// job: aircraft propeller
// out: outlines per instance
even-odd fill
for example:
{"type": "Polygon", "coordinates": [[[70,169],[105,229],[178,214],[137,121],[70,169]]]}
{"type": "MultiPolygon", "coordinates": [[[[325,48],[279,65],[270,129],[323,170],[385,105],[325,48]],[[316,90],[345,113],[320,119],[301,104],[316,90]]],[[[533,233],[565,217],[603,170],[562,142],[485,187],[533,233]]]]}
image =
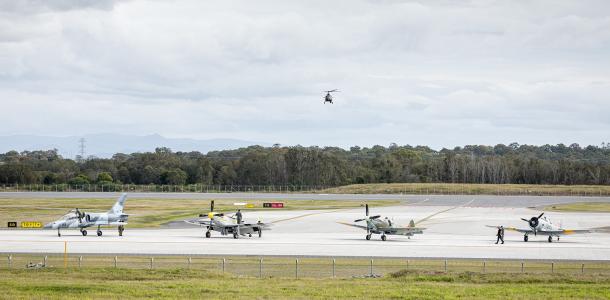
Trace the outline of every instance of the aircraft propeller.
{"type": "Polygon", "coordinates": [[[537,228],[539,224],[539,218],[541,218],[544,214],[544,212],[537,216],[531,217],[529,220],[524,218],[522,218],[520,219],[528,223],[529,225],[533,230],[535,236],[537,232],[537,228]]]}

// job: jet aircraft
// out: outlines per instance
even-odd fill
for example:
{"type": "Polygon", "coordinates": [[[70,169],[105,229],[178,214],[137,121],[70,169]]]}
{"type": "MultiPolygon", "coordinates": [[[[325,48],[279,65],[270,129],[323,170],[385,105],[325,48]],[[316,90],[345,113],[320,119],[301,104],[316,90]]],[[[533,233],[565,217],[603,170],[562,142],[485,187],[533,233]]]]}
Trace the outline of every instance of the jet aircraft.
{"type": "Polygon", "coordinates": [[[232,234],[234,239],[237,239],[240,235],[243,236],[247,235],[250,237],[257,233],[259,238],[262,237],[262,231],[269,229],[270,225],[259,221],[253,224],[241,222],[239,225],[234,215],[230,217],[223,213],[219,212],[214,212],[214,202],[212,199],[210,206],[210,212],[207,214],[201,214],[198,219],[185,220],[186,223],[197,225],[207,228],[205,235],[206,239],[211,237],[211,230],[221,232],[221,235],[227,235],[232,234]]]}
{"type": "Polygon", "coordinates": [[[402,235],[410,237],[416,234],[422,234],[425,228],[420,227],[416,227],[414,222],[412,219],[408,226],[401,226],[387,217],[383,218],[379,215],[371,216],[369,218],[369,209],[368,204],[365,204],[365,217],[360,219],[354,220],[354,222],[359,222],[366,221],[366,226],[362,225],[345,223],[339,222],[341,224],[363,229],[367,231],[366,240],[370,240],[373,233],[374,234],[381,234],[381,240],[386,242],[386,235],[402,235]]]}
{"type": "Polygon", "coordinates": [[[128,194],[123,193],[109,211],[101,213],[96,213],[82,212],[77,208],[69,212],[61,218],[55,221],[49,223],[44,226],[45,229],[57,229],[57,233],[60,238],[61,234],[60,230],[63,228],[78,228],[83,236],[87,236],[87,227],[97,226],[97,235],[102,236],[101,226],[117,226],[118,228],[119,236],[122,236],[129,215],[123,213],[123,208],[128,194]]]}
{"type": "MultiPolygon", "coordinates": [[[[529,227],[528,229],[521,229],[513,227],[504,227],[505,230],[516,231],[524,234],[523,242],[528,242],[529,238],[529,234],[534,234],[536,237],[538,234],[548,236],[548,241],[550,244],[553,240],[553,237],[557,237],[558,242],[561,235],[566,235],[586,233],[591,233],[596,231],[590,229],[574,230],[568,229],[564,229],[552,223],[547,217],[543,217],[544,212],[539,215],[531,217],[530,219],[522,218],[520,219],[528,223],[529,227]]],[[[487,225],[487,227],[497,228],[500,226],[493,226],[487,225]]]]}

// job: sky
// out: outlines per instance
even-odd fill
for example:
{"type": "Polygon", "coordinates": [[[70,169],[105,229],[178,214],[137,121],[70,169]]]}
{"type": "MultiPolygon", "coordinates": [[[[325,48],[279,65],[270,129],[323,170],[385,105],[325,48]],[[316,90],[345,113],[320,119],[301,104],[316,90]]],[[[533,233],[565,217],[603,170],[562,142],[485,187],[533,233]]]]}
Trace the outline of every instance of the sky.
{"type": "Polygon", "coordinates": [[[29,134],[59,136],[111,133],[138,135],[159,134],[166,137],[203,139],[230,138],[272,143],[347,147],[396,144],[428,145],[435,149],[473,144],[564,144],[599,145],[610,140],[610,1],[404,1],[396,0],[256,1],[142,0],[124,1],[102,0],[0,0],[0,135],[29,134]],[[339,89],[334,104],[323,104],[324,90],[339,89]]]}

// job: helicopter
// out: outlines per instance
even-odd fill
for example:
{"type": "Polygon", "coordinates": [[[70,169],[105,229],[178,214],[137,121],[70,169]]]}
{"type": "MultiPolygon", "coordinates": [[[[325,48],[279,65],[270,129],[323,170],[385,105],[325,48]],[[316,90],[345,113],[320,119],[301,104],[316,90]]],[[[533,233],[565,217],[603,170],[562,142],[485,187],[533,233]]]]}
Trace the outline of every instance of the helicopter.
{"type": "Polygon", "coordinates": [[[336,89],[332,89],[334,90],[324,91],[325,93],[326,91],[326,95],[324,99],[324,103],[325,105],[328,101],[331,104],[333,104],[333,99],[331,93],[338,92],[340,91],[336,89]]]}

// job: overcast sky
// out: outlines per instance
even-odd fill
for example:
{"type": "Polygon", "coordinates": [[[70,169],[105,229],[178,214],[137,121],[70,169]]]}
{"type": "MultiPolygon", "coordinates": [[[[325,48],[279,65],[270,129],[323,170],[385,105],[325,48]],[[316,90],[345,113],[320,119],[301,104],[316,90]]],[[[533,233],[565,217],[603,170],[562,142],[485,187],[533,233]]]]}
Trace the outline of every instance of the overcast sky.
{"type": "Polygon", "coordinates": [[[598,145],[610,139],[610,1],[359,1],[355,0],[335,1],[222,1],[0,0],[0,135],[29,134],[67,136],[98,133],[159,134],[167,137],[210,138],[231,138],[284,144],[358,146],[398,144],[427,145],[437,148],[469,144],[523,143],[534,144],[578,143],[598,145]],[[338,88],[334,105],[323,104],[323,90],[338,88]]]}

